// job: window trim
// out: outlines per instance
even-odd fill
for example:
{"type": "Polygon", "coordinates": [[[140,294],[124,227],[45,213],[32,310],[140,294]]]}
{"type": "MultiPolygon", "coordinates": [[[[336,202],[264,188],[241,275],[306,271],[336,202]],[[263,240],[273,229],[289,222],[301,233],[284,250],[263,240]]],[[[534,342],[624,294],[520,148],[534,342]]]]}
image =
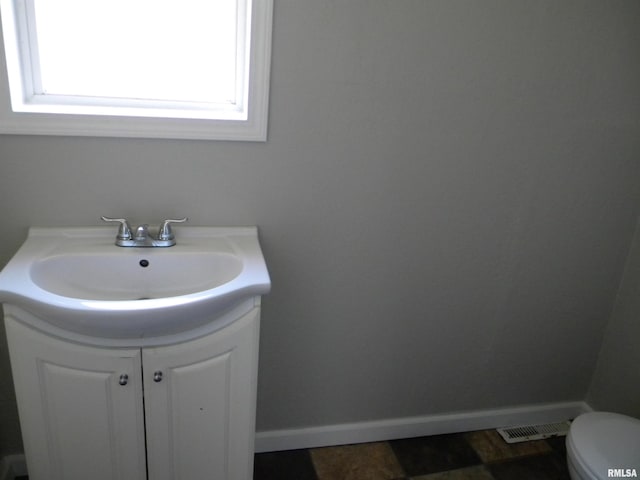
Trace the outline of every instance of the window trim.
{"type": "MultiPolygon", "coordinates": [[[[23,93],[22,83],[23,75],[29,75],[29,65],[25,66],[17,50],[20,41],[19,30],[15,23],[22,17],[16,14],[16,4],[24,0],[0,0],[0,10],[2,17],[2,32],[4,41],[0,47],[0,133],[13,134],[161,138],[257,141],[265,141],[267,134],[273,0],[247,0],[247,8],[251,14],[250,27],[248,86],[245,93],[246,110],[240,113],[232,109],[219,111],[223,116],[217,119],[205,118],[173,118],[146,116],[144,109],[130,110],[121,109],[117,115],[106,109],[107,114],[80,114],[71,106],[66,113],[48,113],[27,111],[13,112],[12,102],[25,106],[22,110],[29,110],[28,104],[21,97],[23,93]]],[[[173,104],[163,104],[167,112],[176,115],[173,104]]],[[[194,111],[204,106],[195,104],[194,111]]],[[[203,112],[202,117],[209,115],[203,112]]]]}

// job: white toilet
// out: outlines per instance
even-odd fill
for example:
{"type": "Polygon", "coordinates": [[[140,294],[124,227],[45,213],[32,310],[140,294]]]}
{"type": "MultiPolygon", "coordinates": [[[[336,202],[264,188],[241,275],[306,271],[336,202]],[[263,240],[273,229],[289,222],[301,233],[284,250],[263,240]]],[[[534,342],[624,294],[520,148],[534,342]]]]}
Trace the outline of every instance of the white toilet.
{"type": "Polygon", "coordinates": [[[614,413],[602,412],[591,412],[579,416],[572,423],[566,441],[568,466],[570,475],[573,480],[596,480],[616,478],[640,478],[640,420],[627,416],[614,413]]]}

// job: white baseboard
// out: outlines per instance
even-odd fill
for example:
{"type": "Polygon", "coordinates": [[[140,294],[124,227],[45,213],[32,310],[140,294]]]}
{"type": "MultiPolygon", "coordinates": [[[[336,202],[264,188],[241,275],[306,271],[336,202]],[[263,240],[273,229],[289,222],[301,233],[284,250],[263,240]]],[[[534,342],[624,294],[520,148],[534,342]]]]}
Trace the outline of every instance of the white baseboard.
{"type": "Polygon", "coordinates": [[[343,424],[303,428],[256,432],[255,447],[256,452],[264,452],[369,442],[487,429],[502,427],[557,422],[573,418],[578,415],[593,410],[585,401],[529,405],[496,409],[461,412],[343,424]]]}
{"type": "MultiPolygon", "coordinates": [[[[255,440],[255,452],[264,452],[381,441],[394,439],[470,431],[520,425],[536,424],[557,422],[573,418],[592,409],[586,402],[582,401],[529,405],[524,406],[441,414],[314,427],[257,432],[255,440]]],[[[0,480],[14,480],[15,476],[27,475],[25,459],[24,455],[9,455],[0,459],[0,480]]]]}
{"type": "Polygon", "coordinates": [[[26,464],[24,455],[20,454],[8,455],[0,459],[0,480],[14,480],[18,476],[28,475],[27,474],[26,464]]]}

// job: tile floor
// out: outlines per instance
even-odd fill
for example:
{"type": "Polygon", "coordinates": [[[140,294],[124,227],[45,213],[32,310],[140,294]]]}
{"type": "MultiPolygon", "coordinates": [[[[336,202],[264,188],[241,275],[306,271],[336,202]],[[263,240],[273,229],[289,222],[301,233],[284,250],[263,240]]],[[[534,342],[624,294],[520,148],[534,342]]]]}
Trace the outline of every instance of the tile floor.
{"type": "Polygon", "coordinates": [[[256,454],[253,480],[496,480],[569,480],[566,462],[565,437],[511,444],[506,444],[495,430],[479,431],[372,443],[256,454]]]}
{"type": "MultiPolygon", "coordinates": [[[[254,480],[570,480],[566,465],[565,437],[511,444],[506,444],[494,429],[464,433],[443,435],[361,444],[255,454],[254,480]]],[[[19,477],[15,480],[28,480],[28,477],[19,477]]]]}

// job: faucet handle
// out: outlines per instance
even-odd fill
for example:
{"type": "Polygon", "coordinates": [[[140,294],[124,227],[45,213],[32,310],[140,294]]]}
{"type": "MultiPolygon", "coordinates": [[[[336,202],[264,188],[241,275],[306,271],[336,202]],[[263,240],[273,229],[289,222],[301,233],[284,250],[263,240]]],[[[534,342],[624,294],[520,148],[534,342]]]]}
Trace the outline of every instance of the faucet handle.
{"type": "Polygon", "coordinates": [[[117,237],[118,240],[130,240],[132,237],[131,229],[129,225],[127,220],[123,218],[113,218],[102,216],[101,215],[101,219],[106,222],[120,222],[120,226],[118,230],[117,237]]]}
{"type": "Polygon", "coordinates": [[[158,240],[172,240],[174,237],[171,227],[171,223],[183,223],[189,220],[185,217],[180,219],[168,219],[164,220],[159,230],[157,237],[158,240]]]}

